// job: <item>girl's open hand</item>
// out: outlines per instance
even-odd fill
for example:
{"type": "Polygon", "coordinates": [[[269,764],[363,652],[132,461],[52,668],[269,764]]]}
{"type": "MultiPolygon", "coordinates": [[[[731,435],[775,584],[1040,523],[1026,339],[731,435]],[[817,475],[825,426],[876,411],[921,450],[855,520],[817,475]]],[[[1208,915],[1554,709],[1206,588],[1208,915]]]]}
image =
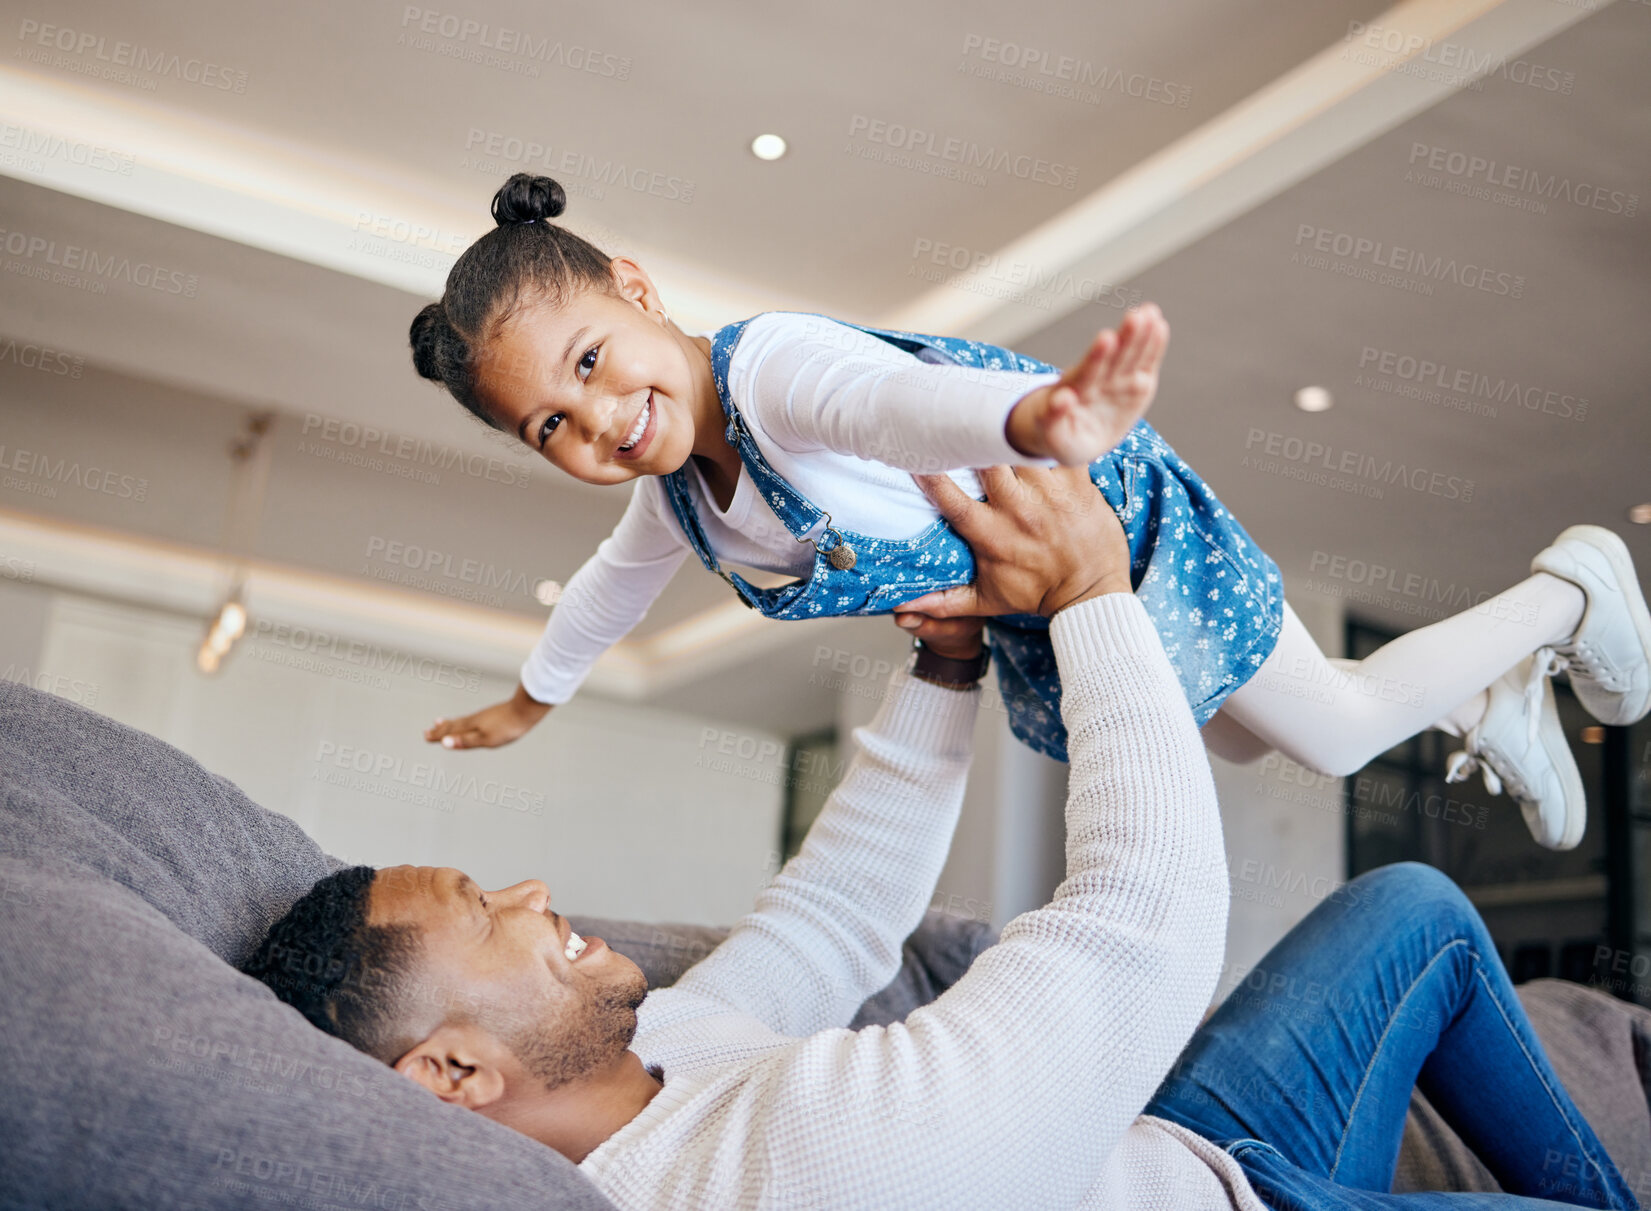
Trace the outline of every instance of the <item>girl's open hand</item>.
{"type": "Polygon", "coordinates": [[[1052,458],[1064,466],[1086,466],[1116,447],[1149,408],[1157,388],[1159,369],[1169,337],[1169,328],[1156,304],[1147,303],[1130,311],[1117,330],[1102,330],[1078,364],[1064,373],[1060,380],[1028,395],[1012,409],[1005,430],[1011,445],[1024,455],[1052,458]]]}
{"type": "Polygon", "coordinates": [[[519,685],[512,698],[458,719],[439,719],[423,733],[425,740],[455,749],[501,746],[514,741],[533,727],[553,708],[532,699],[519,685]]]}

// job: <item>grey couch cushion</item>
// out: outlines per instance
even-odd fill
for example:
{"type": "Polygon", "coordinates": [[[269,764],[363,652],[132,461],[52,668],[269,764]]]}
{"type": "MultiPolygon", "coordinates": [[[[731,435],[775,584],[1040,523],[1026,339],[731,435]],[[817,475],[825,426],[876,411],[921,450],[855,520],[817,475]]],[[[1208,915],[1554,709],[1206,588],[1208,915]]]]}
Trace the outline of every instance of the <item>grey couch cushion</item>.
{"type": "Polygon", "coordinates": [[[240,790],[170,745],[60,698],[0,680],[0,776],[3,780],[4,827],[0,827],[0,857],[42,858],[128,888],[224,960],[235,965],[248,955],[273,921],[335,865],[291,819],[254,805],[240,790]]]}

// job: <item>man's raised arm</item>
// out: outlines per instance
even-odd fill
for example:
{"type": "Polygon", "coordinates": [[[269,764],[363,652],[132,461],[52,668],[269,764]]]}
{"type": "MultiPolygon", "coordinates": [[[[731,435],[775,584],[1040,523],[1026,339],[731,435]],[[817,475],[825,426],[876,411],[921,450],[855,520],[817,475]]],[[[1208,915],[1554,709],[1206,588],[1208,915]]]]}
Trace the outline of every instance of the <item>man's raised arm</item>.
{"type": "MultiPolygon", "coordinates": [[[[896,670],[873,722],[853,730],[858,749],[845,775],[812,826],[800,851],[757,897],[755,909],[736,925],[725,941],[677,982],[673,990],[692,993],[755,1017],[782,1034],[801,1035],[848,1023],[864,1000],[887,985],[900,968],[902,942],[921,921],[945,860],[963,797],[981,690],[944,688],[896,670]]],[[[979,625],[949,628],[956,656],[979,646],[979,625]]],[[[654,1001],[657,1026],[678,1012],[698,1013],[684,998],[654,1001]]]]}
{"type": "Polygon", "coordinates": [[[836,1128],[835,1144],[850,1158],[864,1150],[922,1158],[926,1185],[902,1206],[1115,1206],[1125,1201],[1102,1189],[1114,1151],[1193,1031],[1217,983],[1228,897],[1216,792],[1195,722],[1157,633],[1128,583],[1128,554],[1115,518],[1083,474],[1019,470],[982,473],[991,505],[970,501],[948,481],[929,481],[931,490],[977,556],[977,583],[909,603],[928,612],[1042,613],[1047,617],[1063,688],[1062,713],[1068,733],[1067,876],[1048,905],[1015,918],[952,988],[893,1027],[810,1038],[771,1073],[771,1099],[805,1105],[836,1128]]]}

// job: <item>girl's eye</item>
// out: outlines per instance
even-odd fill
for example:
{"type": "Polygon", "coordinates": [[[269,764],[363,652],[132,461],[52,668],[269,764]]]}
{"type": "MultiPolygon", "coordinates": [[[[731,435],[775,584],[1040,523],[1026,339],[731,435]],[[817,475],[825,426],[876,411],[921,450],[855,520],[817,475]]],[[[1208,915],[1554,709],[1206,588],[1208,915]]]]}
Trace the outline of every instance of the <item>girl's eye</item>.
{"type": "Polygon", "coordinates": [[[539,430],[538,439],[539,446],[542,448],[549,436],[558,426],[564,418],[564,414],[556,413],[546,419],[539,430]]]}
{"type": "Polygon", "coordinates": [[[601,347],[600,342],[586,350],[577,366],[584,367],[589,370],[594,370],[594,358],[597,352],[601,347]],[[587,366],[589,360],[591,364],[587,366]]]}

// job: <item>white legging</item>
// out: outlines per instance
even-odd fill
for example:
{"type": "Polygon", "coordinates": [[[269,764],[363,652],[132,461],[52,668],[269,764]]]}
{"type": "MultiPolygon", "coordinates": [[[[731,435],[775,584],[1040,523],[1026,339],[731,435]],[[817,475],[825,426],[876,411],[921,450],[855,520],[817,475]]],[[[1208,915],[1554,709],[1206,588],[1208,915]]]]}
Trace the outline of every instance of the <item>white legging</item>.
{"type": "Polygon", "coordinates": [[[1459,614],[1405,634],[1358,661],[1325,657],[1287,602],[1279,642],[1253,678],[1230,695],[1202,731],[1207,748],[1216,755],[1242,764],[1273,750],[1325,774],[1348,775],[1395,744],[1432,726],[1461,737],[1484,715],[1488,687],[1537,648],[1567,640],[1580,623],[1586,599],[1577,585],[1539,572],[1501,594],[1459,614]]]}

